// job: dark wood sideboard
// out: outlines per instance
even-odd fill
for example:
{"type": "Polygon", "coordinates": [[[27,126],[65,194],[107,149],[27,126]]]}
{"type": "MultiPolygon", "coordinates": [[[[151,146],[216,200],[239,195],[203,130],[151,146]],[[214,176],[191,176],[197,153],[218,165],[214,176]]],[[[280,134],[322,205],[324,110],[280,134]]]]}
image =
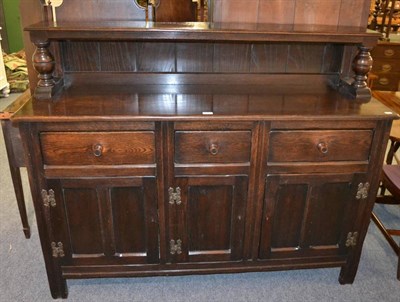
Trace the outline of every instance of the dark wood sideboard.
{"type": "MultiPolygon", "coordinates": [[[[161,23],[121,20],[67,21],[60,14],[59,23],[43,20],[26,28],[36,48],[32,61],[39,74],[39,81],[30,99],[11,116],[11,121],[19,127],[25,152],[39,233],[51,291],[53,298],[67,298],[66,279],[85,278],[224,273],[329,267],[342,267],[339,280],[343,285],[354,281],[378,186],[381,167],[392,121],[397,116],[370,95],[365,80],[372,63],[368,52],[376,43],[378,35],[361,27],[319,24],[207,23],[161,23]]],[[[364,8],[369,9],[369,1],[363,1],[364,8]]]]}

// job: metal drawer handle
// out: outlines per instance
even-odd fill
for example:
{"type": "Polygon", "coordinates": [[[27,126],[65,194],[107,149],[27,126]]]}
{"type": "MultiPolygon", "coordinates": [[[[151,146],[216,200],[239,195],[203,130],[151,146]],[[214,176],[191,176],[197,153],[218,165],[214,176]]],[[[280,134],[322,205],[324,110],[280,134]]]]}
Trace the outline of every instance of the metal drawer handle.
{"type": "Polygon", "coordinates": [[[94,156],[98,157],[102,156],[103,148],[104,147],[100,144],[96,144],[94,145],[93,145],[92,149],[94,156]]]}
{"type": "Polygon", "coordinates": [[[213,155],[217,155],[219,150],[219,148],[217,144],[211,144],[209,148],[210,153],[213,155]]]}
{"type": "Polygon", "coordinates": [[[388,57],[392,57],[395,53],[396,52],[392,49],[387,49],[384,51],[384,55],[388,57]]]}
{"type": "Polygon", "coordinates": [[[328,145],[324,142],[322,142],[317,145],[317,149],[323,154],[327,154],[329,150],[328,149],[328,145]]]}
{"type": "Polygon", "coordinates": [[[390,72],[388,71],[392,70],[392,66],[389,64],[383,64],[382,67],[382,71],[385,72],[390,72]]]}
{"type": "Polygon", "coordinates": [[[388,85],[389,83],[389,79],[387,78],[381,78],[378,80],[379,84],[384,85],[388,85]]]}

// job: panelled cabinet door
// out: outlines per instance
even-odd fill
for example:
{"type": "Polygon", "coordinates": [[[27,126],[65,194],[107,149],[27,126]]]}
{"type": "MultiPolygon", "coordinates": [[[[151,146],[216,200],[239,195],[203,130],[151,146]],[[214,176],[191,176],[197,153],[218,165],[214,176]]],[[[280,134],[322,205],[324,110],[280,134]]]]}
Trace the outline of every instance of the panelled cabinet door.
{"type": "Polygon", "coordinates": [[[366,176],[362,174],[337,174],[333,175],[267,175],[259,255],[259,259],[282,258],[290,258],[316,256],[335,256],[347,254],[349,245],[348,236],[352,236],[356,232],[357,210],[366,197],[368,184],[362,181],[366,176]],[[358,191],[360,185],[362,192],[358,191]]]}
{"type": "Polygon", "coordinates": [[[56,205],[50,209],[50,219],[52,227],[53,241],[58,246],[62,246],[64,255],[62,261],[67,265],[112,264],[158,263],[159,259],[157,205],[156,181],[154,177],[136,177],[138,178],[76,179],[47,180],[48,188],[53,188],[56,205]]]}
{"type": "Polygon", "coordinates": [[[179,196],[175,195],[169,197],[169,213],[170,221],[169,238],[169,253],[171,262],[202,262],[225,261],[233,261],[242,259],[243,251],[244,222],[247,193],[248,178],[244,176],[209,176],[205,177],[180,177],[175,179],[176,188],[170,188],[170,194],[179,193],[179,196]]]}

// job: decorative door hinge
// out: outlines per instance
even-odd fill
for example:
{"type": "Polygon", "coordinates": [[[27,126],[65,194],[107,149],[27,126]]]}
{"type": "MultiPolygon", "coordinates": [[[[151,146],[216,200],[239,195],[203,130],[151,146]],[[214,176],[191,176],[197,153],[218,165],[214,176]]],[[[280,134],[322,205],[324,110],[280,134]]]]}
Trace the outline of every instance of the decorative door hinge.
{"type": "Polygon", "coordinates": [[[178,205],[181,204],[181,191],[180,187],[177,187],[174,193],[174,190],[171,186],[168,190],[169,198],[169,202],[171,205],[176,204],[178,205]]]}
{"type": "Polygon", "coordinates": [[[346,247],[352,247],[356,246],[357,242],[358,234],[358,232],[349,232],[347,236],[346,243],[345,242],[346,247]]]}
{"type": "Polygon", "coordinates": [[[47,193],[47,191],[43,189],[41,192],[43,202],[44,206],[49,207],[55,207],[56,205],[55,194],[53,190],[51,188],[47,193]]]}
{"type": "Polygon", "coordinates": [[[356,199],[366,199],[368,197],[368,193],[370,185],[369,182],[364,183],[366,184],[360,183],[358,186],[358,190],[356,195],[356,199]]]}
{"type": "Polygon", "coordinates": [[[175,240],[170,240],[170,254],[172,255],[177,254],[181,254],[182,252],[182,241],[179,239],[178,239],[175,244],[175,240]]]}
{"type": "Polygon", "coordinates": [[[63,248],[63,244],[61,242],[55,243],[57,242],[52,242],[51,244],[52,252],[52,256],[55,258],[61,258],[65,256],[65,254],[63,248]]]}

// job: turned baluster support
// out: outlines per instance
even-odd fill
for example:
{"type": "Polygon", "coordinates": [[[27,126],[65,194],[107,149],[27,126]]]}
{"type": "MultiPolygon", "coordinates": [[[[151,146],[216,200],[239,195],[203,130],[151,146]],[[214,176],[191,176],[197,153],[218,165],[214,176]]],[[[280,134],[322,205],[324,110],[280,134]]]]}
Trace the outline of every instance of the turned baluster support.
{"type": "Polygon", "coordinates": [[[33,64],[34,69],[38,72],[38,77],[39,79],[34,95],[37,99],[48,99],[52,97],[57,91],[61,85],[61,81],[54,78],[53,75],[55,68],[55,62],[54,58],[49,49],[50,43],[48,40],[34,42],[36,49],[34,53],[32,58],[33,64]]]}
{"type": "Polygon", "coordinates": [[[343,78],[336,82],[332,82],[331,86],[338,90],[340,94],[344,95],[350,98],[358,100],[356,101],[368,102],[371,98],[371,91],[367,84],[368,74],[372,67],[373,60],[369,52],[372,47],[359,46],[359,52],[355,57],[352,62],[352,69],[354,72],[353,78],[343,78]]]}
{"type": "Polygon", "coordinates": [[[351,84],[354,89],[354,94],[356,98],[371,98],[371,92],[367,84],[368,74],[372,68],[373,60],[370,54],[370,47],[359,46],[359,51],[354,59],[352,64],[352,68],[355,74],[354,77],[354,82],[351,84]]]}

